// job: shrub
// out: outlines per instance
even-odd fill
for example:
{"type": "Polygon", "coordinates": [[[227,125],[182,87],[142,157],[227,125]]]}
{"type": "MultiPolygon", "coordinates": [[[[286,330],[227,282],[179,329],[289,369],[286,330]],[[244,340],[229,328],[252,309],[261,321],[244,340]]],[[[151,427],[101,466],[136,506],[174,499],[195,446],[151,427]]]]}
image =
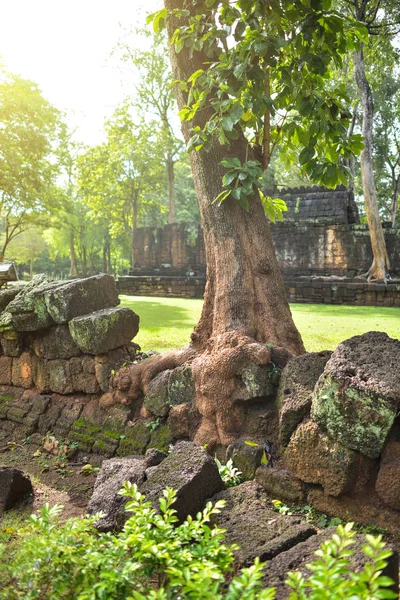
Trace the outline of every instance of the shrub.
{"type": "MultiPolygon", "coordinates": [[[[125,483],[121,494],[129,498],[125,508],[132,514],[119,534],[97,532],[94,525],[99,516],[71,519],[64,524],[60,523],[61,507],[44,507],[38,516],[32,516],[29,521],[29,533],[25,530],[12,561],[2,565],[3,587],[0,594],[2,600],[134,600],[179,600],[183,599],[206,600],[273,600],[274,590],[262,589],[263,565],[258,561],[233,576],[234,546],[225,546],[223,530],[209,526],[210,518],[222,508],[223,502],[208,503],[205,509],[194,518],[188,517],[183,524],[177,525],[176,511],[172,508],[176,492],[167,488],[159,502],[161,510],[157,511],[142,496],[135,485],[125,483]]],[[[382,540],[368,535],[365,551],[370,560],[361,573],[349,573],[350,544],[353,534],[351,526],[338,527],[338,534],[322,546],[317,559],[310,567],[313,574],[306,580],[301,574],[290,574],[288,581],[292,590],[291,599],[304,599],[309,591],[310,598],[335,600],[349,598],[372,599],[397,597],[387,589],[391,581],[380,574],[390,553],[383,550],[382,540]]]]}

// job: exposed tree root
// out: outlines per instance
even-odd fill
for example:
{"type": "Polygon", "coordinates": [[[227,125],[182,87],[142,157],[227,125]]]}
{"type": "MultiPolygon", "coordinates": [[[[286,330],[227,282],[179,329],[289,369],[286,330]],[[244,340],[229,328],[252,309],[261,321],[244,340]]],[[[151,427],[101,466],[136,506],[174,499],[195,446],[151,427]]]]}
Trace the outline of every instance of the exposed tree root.
{"type": "Polygon", "coordinates": [[[185,364],[191,364],[195,388],[195,410],[200,417],[192,438],[201,445],[207,444],[211,450],[220,444],[227,446],[243,433],[246,405],[250,399],[240,379],[241,371],[252,365],[268,365],[272,361],[282,366],[286,363],[290,355],[286,350],[277,348],[272,349],[267,345],[256,342],[251,338],[237,331],[232,331],[211,338],[203,350],[197,350],[194,345],[148,359],[139,364],[124,367],[114,376],[111,391],[102,398],[103,406],[119,403],[131,405],[135,404],[137,409],[141,406],[140,402],[146,393],[150,382],[157,375],[166,370],[174,369],[185,364]]]}

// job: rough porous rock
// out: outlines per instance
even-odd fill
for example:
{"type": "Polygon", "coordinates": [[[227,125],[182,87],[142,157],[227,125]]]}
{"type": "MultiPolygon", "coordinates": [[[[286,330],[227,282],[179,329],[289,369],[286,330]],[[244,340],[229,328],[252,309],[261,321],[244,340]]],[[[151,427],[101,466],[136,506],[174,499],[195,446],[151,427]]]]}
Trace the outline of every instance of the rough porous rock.
{"type": "Polygon", "coordinates": [[[4,355],[14,357],[19,357],[23,351],[24,345],[23,337],[20,333],[12,331],[13,332],[6,332],[2,334],[0,339],[2,351],[3,351],[4,355]]]}
{"type": "Polygon", "coordinates": [[[229,446],[228,445],[226,456],[227,456],[227,460],[232,459],[233,466],[239,470],[243,479],[246,480],[250,480],[254,478],[257,469],[261,464],[264,452],[263,446],[250,440],[239,439],[229,446]]]}
{"type": "Polygon", "coordinates": [[[255,482],[247,482],[238,486],[230,488],[214,496],[211,500],[214,504],[218,499],[227,502],[221,512],[213,517],[213,523],[226,530],[225,536],[227,544],[238,544],[240,549],[236,551],[235,556],[238,566],[249,566],[257,556],[263,561],[271,559],[280,553],[307,539],[316,533],[315,528],[299,518],[281,515],[272,509],[266,492],[255,482]]]}
{"type": "Polygon", "coordinates": [[[185,403],[177,406],[172,406],[170,410],[167,423],[170,431],[171,436],[174,440],[189,438],[193,438],[195,432],[200,422],[201,418],[198,410],[190,404],[185,403]]]}
{"type": "Polygon", "coordinates": [[[45,301],[48,312],[57,324],[61,324],[66,323],[76,317],[97,311],[117,306],[119,303],[115,280],[112,275],[105,274],[101,274],[90,277],[66,282],[61,286],[46,290],[45,295],[45,301]]]}
{"type": "Polygon", "coordinates": [[[274,368],[272,364],[264,365],[259,365],[251,363],[244,366],[237,374],[237,380],[238,386],[234,393],[234,398],[238,400],[245,401],[251,400],[255,398],[266,397],[270,397],[275,394],[277,385],[274,375],[274,368]]]}
{"type": "Polygon", "coordinates": [[[23,501],[34,492],[32,486],[30,479],[23,474],[19,469],[6,467],[0,467],[0,512],[11,509],[23,501]]]}
{"type": "Polygon", "coordinates": [[[128,343],[138,333],[139,327],[139,318],[130,308],[109,308],[72,319],[69,323],[69,327],[72,337],[82,352],[92,354],[102,354],[128,343]]]}
{"type": "Polygon", "coordinates": [[[28,388],[32,387],[32,358],[30,352],[25,352],[18,358],[14,358],[12,364],[12,385],[19,387],[28,388]]]}
{"type": "MultiPolygon", "coordinates": [[[[316,560],[315,552],[319,549],[321,544],[329,539],[336,533],[336,529],[332,527],[312,536],[288,550],[281,553],[271,560],[267,562],[263,570],[264,576],[262,581],[264,587],[276,587],[276,593],[275,600],[286,600],[290,595],[293,590],[285,584],[288,573],[294,571],[300,571],[305,578],[309,577],[312,573],[307,567],[308,564],[316,560]]],[[[349,559],[349,570],[356,572],[360,572],[369,560],[361,548],[365,543],[365,535],[358,534],[352,538],[355,543],[351,546],[351,550],[355,553],[349,559]]],[[[384,571],[384,575],[390,577],[395,583],[393,587],[394,591],[398,592],[398,554],[395,550],[394,553],[388,560],[388,564],[384,571]]],[[[395,549],[389,546],[392,552],[395,549]]]]}
{"type": "Polygon", "coordinates": [[[183,366],[175,368],[171,373],[168,384],[168,401],[171,406],[175,406],[187,403],[192,404],[195,400],[195,388],[192,367],[189,365],[183,365],[183,366]]]}
{"type": "Polygon", "coordinates": [[[77,392],[82,392],[88,394],[96,393],[100,391],[100,387],[97,381],[95,373],[95,364],[94,357],[90,355],[85,355],[71,358],[69,362],[73,389],[77,392]]]}
{"type": "Polygon", "coordinates": [[[67,325],[63,325],[53,327],[40,334],[33,339],[32,347],[35,353],[39,358],[50,359],[68,359],[80,355],[81,351],[72,338],[67,325]]]}
{"type": "Polygon", "coordinates": [[[144,407],[152,414],[158,417],[163,417],[167,415],[169,411],[168,392],[168,385],[172,370],[167,370],[160,373],[149,382],[143,402],[144,407]]]}
{"type": "Polygon", "coordinates": [[[278,391],[277,400],[279,411],[279,441],[281,445],[286,446],[289,442],[291,436],[296,428],[309,413],[311,408],[312,396],[313,391],[318,380],[323,371],[326,364],[333,353],[329,351],[324,352],[310,353],[291,358],[282,372],[278,391]]]}
{"type": "Polygon", "coordinates": [[[158,500],[165,488],[170,487],[177,491],[177,498],[173,506],[177,513],[179,521],[183,522],[188,515],[195,516],[204,506],[206,500],[223,489],[224,485],[218,471],[215,461],[200,447],[191,442],[179,442],[167,457],[148,478],[141,488],[147,499],[152,501],[154,506],[158,508],[158,500]]]}
{"type": "Polygon", "coordinates": [[[69,361],[65,360],[53,360],[47,362],[47,369],[49,380],[49,387],[51,391],[61,394],[71,394],[74,390],[72,382],[72,378],[69,361]]]}
{"type": "Polygon", "coordinates": [[[95,370],[96,378],[102,391],[107,392],[109,388],[109,382],[111,375],[120,369],[123,365],[131,360],[131,355],[127,348],[121,347],[104,354],[95,357],[95,370]]]}
{"type": "Polygon", "coordinates": [[[12,385],[12,366],[13,358],[6,356],[0,356],[0,385],[12,385]]]}
{"type": "MultiPolygon", "coordinates": [[[[37,331],[51,326],[54,322],[47,310],[44,297],[44,290],[51,285],[45,276],[39,275],[33,278],[29,283],[24,286],[14,299],[9,304],[3,315],[11,315],[12,329],[22,332],[37,331]]],[[[5,322],[4,330],[10,329],[5,322]]]]}
{"type": "Polygon", "coordinates": [[[378,495],[385,504],[393,509],[400,510],[400,441],[390,440],[386,446],[382,455],[381,461],[375,488],[378,495]]]}
{"type": "Polygon", "coordinates": [[[9,288],[0,290],[0,312],[3,312],[11,301],[16,297],[20,290],[17,286],[14,286],[9,288]]]}
{"type": "Polygon", "coordinates": [[[150,430],[143,421],[139,421],[131,427],[127,427],[124,431],[124,436],[120,442],[118,453],[121,456],[136,455],[140,455],[144,454],[149,444],[151,436],[150,430]]]}
{"type": "Polygon", "coordinates": [[[304,482],[322,485],[326,494],[337,496],[350,490],[356,479],[357,467],[357,453],[328,438],[321,430],[315,422],[308,420],[301,424],[292,436],[284,455],[284,461],[286,466],[293,475],[304,482]]]}
{"type": "Polygon", "coordinates": [[[292,503],[297,503],[305,501],[305,495],[302,482],[298,479],[294,478],[287,470],[279,468],[272,468],[262,464],[257,470],[255,480],[265,490],[272,499],[277,499],[292,503]]]}
{"type": "Polygon", "coordinates": [[[127,499],[119,495],[119,491],[122,487],[124,480],[141,486],[144,481],[145,477],[146,462],[142,459],[131,457],[125,458],[115,458],[104,461],[97,477],[93,493],[87,508],[89,514],[104,513],[105,516],[101,518],[97,521],[96,526],[100,531],[107,531],[121,529],[123,525],[129,516],[125,511],[125,506],[127,499]]]}
{"type": "Polygon", "coordinates": [[[145,458],[146,468],[157,466],[166,458],[167,458],[168,454],[155,448],[150,448],[146,451],[145,458]]]}
{"type": "Polygon", "coordinates": [[[400,403],[400,341],[390,338],[386,333],[370,332],[349,339],[340,344],[327,363],[323,374],[320,378],[313,396],[311,416],[332,439],[339,440],[344,446],[358,451],[373,459],[379,456],[398,411],[400,403]]]}

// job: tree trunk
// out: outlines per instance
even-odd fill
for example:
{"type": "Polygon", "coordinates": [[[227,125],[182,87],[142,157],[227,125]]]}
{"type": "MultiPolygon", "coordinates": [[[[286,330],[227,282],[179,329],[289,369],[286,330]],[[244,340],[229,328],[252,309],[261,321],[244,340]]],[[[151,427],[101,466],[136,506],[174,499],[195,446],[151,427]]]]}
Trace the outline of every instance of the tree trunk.
{"type": "Polygon", "coordinates": [[[175,184],[174,163],[173,159],[172,152],[168,150],[167,159],[167,170],[168,192],[168,206],[169,210],[168,215],[168,223],[172,224],[176,222],[176,207],[175,184]]]}
{"type": "Polygon", "coordinates": [[[360,50],[354,52],[354,62],[356,83],[360,93],[363,112],[363,117],[362,132],[364,139],[364,148],[361,153],[360,160],[364,198],[373,255],[373,262],[367,274],[369,279],[386,280],[388,271],[390,270],[390,264],[386,248],[385,240],[379,212],[375,183],[373,166],[372,139],[374,109],[372,92],[366,76],[363,49],[362,45],[360,50]]]}
{"type": "Polygon", "coordinates": [[[70,233],[70,266],[69,277],[78,277],[77,260],[75,248],[74,237],[74,235],[72,231],[70,233]]]}
{"type": "Polygon", "coordinates": [[[134,190],[133,195],[133,225],[132,229],[131,252],[131,266],[133,270],[135,263],[134,244],[134,240],[137,228],[138,222],[138,196],[139,190],[134,190]]]}
{"type": "Polygon", "coordinates": [[[391,209],[391,226],[393,229],[396,228],[396,222],[398,206],[398,202],[400,182],[400,175],[396,178],[395,174],[393,174],[393,197],[391,209]]]}
{"type": "Polygon", "coordinates": [[[87,250],[86,246],[83,246],[82,251],[82,275],[83,277],[87,277],[87,271],[88,273],[87,264],[87,250]]]}
{"type": "MultiPolygon", "coordinates": [[[[242,370],[253,365],[266,368],[271,361],[278,365],[280,356],[304,354],[304,347],[291,315],[268,224],[258,194],[250,198],[250,211],[246,212],[230,197],[219,207],[212,202],[220,192],[225,169],[219,164],[224,158],[237,157],[242,161],[251,153],[243,136],[228,149],[215,142],[210,152],[192,152],[190,156],[193,176],[199,201],[206,250],[207,278],[203,309],[199,322],[191,336],[191,343],[187,348],[150,359],[120,372],[119,380],[125,383],[113,393],[113,401],[125,403],[137,402],[157,373],[190,362],[193,374],[196,400],[195,411],[199,415],[194,429],[185,434],[199,444],[207,444],[209,450],[214,451],[219,444],[228,445],[239,437],[248,435],[248,398],[240,381],[242,370]]],[[[171,49],[173,79],[186,80],[199,68],[207,68],[206,63],[213,59],[198,52],[191,59],[185,46],[178,55],[171,49]]],[[[191,128],[197,125],[202,126],[211,113],[205,107],[192,123],[182,123],[182,129],[187,143],[191,135],[191,128]]],[[[165,0],[166,9],[183,8],[184,0],[165,0]]],[[[188,99],[176,85],[178,107],[182,108],[188,99]]],[[[172,16],[168,23],[169,38],[179,24],[172,16]]],[[[260,438],[267,439],[266,424],[258,423],[260,438]]],[[[198,2],[195,10],[201,10],[198,2]]]]}
{"type": "MultiPolygon", "coordinates": [[[[260,342],[269,342],[284,347],[293,354],[299,354],[305,351],[300,336],[294,323],[286,297],[283,281],[277,261],[269,226],[257,194],[250,199],[250,209],[247,214],[234,199],[229,198],[219,207],[213,201],[221,191],[223,174],[227,171],[219,164],[227,156],[237,157],[243,162],[249,154],[245,138],[241,137],[228,148],[215,142],[210,152],[191,152],[190,157],[193,176],[199,201],[205,242],[207,269],[207,284],[203,312],[194,337],[197,344],[204,348],[209,338],[235,330],[260,342]]],[[[193,72],[201,68],[206,69],[210,58],[197,51],[191,60],[186,47],[177,55],[171,45],[171,61],[174,80],[187,80],[193,72]]],[[[212,109],[201,110],[195,121],[181,123],[186,144],[191,136],[191,128],[197,125],[203,126],[212,109]]],[[[178,105],[180,109],[188,102],[184,91],[175,86],[178,105]]],[[[168,10],[183,8],[183,0],[165,0],[165,5],[168,10]]],[[[170,17],[168,24],[168,31],[170,38],[178,24],[177,19],[170,17]]]]}
{"type": "Polygon", "coordinates": [[[30,262],[30,279],[34,278],[33,277],[33,260],[31,257],[30,262]]]}

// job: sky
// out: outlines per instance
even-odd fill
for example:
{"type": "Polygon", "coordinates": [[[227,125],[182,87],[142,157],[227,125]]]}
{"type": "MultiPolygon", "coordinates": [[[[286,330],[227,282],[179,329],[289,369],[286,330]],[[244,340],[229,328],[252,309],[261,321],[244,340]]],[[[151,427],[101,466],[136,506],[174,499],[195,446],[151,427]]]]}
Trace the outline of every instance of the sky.
{"type": "Polygon", "coordinates": [[[116,59],[110,58],[111,51],[123,34],[123,29],[138,24],[144,24],[146,14],[162,7],[162,0],[0,0],[0,55],[7,69],[37,83],[48,100],[58,108],[67,111],[68,121],[75,134],[75,138],[89,145],[93,145],[103,141],[103,120],[111,115],[115,108],[124,98],[130,83],[118,67],[116,59]]]}

